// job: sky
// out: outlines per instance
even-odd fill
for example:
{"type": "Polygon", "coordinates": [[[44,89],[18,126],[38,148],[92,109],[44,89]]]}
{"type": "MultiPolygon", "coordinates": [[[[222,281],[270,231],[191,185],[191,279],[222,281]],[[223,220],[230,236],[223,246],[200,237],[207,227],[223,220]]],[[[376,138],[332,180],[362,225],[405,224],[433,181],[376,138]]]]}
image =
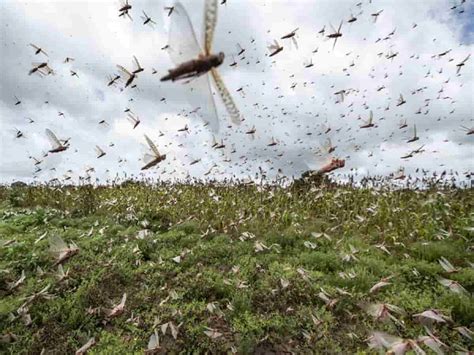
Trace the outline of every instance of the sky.
{"type": "MultiPolygon", "coordinates": [[[[179,42],[168,43],[170,24],[181,24],[184,14],[174,12],[170,17],[164,7],[173,5],[172,1],[150,0],[130,0],[132,19],[118,16],[121,5],[118,1],[44,0],[28,1],[4,0],[1,4],[0,141],[0,184],[16,181],[47,181],[54,178],[75,180],[88,174],[103,181],[119,176],[152,177],[161,179],[251,177],[260,172],[271,178],[277,175],[296,177],[308,169],[317,169],[333,158],[345,159],[346,166],[333,174],[390,175],[402,168],[411,175],[423,169],[432,171],[455,170],[461,174],[474,170],[474,135],[468,135],[462,127],[473,128],[473,57],[467,61],[458,74],[456,65],[474,51],[474,4],[470,1],[461,4],[461,0],[355,0],[230,0],[219,6],[212,53],[225,52],[225,60],[218,70],[243,119],[239,125],[233,124],[211,78],[213,97],[219,118],[219,132],[213,132],[205,124],[211,111],[206,88],[207,75],[190,82],[161,82],[160,78],[176,66],[168,52],[179,42]],[[108,77],[120,74],[117,65],[134,70],[134,55],[144,69],[129,87],[124,87],[126,78],[108,87],[108,77]],[[141,171],[148,148],[143,134],[150,137],[166,159],[153,169],[141,171]],[[45,154],[52,148],[44,129],[50,129],[61,139],[70,138],[70,148],[63,152],[45,154]],[[27,75],[34,63],[46,62],[54,71],[54,75],[27,75]],[[334,41],[326,37],[342,22],[341,35],[333,49],[334,41]],[[267,47],[276,40],[284,49],[272,58],[267,47]],[[140,118],[140,124],[134,129],[125,112],[127,108],[140,118]],[[289,39],[279,39],[295,29],[297,46],[289,39]],[[152,18],[156,25],[143,25],[143,11],[152,18]],[[374,127],[361,128],[372,112],[374,127]],[[47,54],[36,54],[30,43],[40,46],[47,54]],[[419,140],[409,143],[415,124],[419,140]],[[96,144],[107,154],[97,159],[96,144]],[[335,93],[342,90],[346,92],[343,102],[335,93]],[[421,151],[406,159],[401,158],[414,150],[421,151]],[[406,103],[396,106],[401,93],[406,103]],[[213,148],[214,142],[221,142],[224,148],[213,148]],[[347,23],[351,16],[358,18],[355,22],[347,23]],[[373,14],[383,10],[374,22],[373,14]],[[239,45],[246,50],[239,57],[239,45]],[[31,156],[42,162],[37,166],[31,156]],[[398,128],[406,120],[407,128],[398,128]],[[65,64],[66,57],[75,59],[65,64]],[[255,134],[247,134],[255,126],[255,134]],[[329,154],[329,146],[337,148],[329,154]]],[[[203,49],[204,0],[183,0],[199,43],[203,49]]],[[[183,34],[183,43],[192,38],[183,34]]]]}

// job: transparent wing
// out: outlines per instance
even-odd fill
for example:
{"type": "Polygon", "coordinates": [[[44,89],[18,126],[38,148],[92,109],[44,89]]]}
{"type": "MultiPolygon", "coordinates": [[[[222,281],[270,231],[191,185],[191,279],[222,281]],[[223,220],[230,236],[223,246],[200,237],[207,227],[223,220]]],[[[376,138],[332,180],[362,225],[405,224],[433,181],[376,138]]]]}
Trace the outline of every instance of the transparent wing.
{"type": "Polygon", "coordinates": [[[129,121],[130,122],[133,124],[135,124],[137,122],[137,118],[136,118],[130,114],[128,114],[127,118],[129,121]]]}
{"type": "MultiPolygon", "coordinates": [[[[192,59],[196,59],[202,52],[198,42],[190,20],[186,10],[182,4],[177,2],[174,9],[171,20],[169,34],[169,47],[168,52],[172,61],[177,65],[192,59]]],[[[209,123],[210,128],[216,133],[219,129],[219,123],[216,109],[211,89],[208,75],[204,75],[200,77],[192,79],[184,86],[190,93],[185,96],[191,108],[201,107],[197,114],[209,123]]]]}
{"type": "Polygon", "coordinates": [[[292,37],[291,39],[293,44],[294,44],[295,48],[298,49],[299,49],[298,46],[298,44],[295,38],[296,37],[292,37]]]}
{"type": "Polygon", "coordinates": [[[214,67],[211,71],[217,88],[220,95],[229,114],[233,123],[236,124],[240,124],[241,120],[241,116],[239,111],[231,95],[227,89],[221,77],[217,70],[214,67]]]}
{"type": "Polygon", "coordinates": [[[370,315],[376,317],[380,312],[381,305],[379,304],[371,304],[366,307],[366,312],[370,315]]]}
{"type": "Polygon", "coordinates": [[[273,44],[268,45],[269,50],[273,51],[274,50],[278,49],[280,46],[277,41],[276,39],[273,44]]]}
{"type": "Polygon", "coordinates": [[[326,142],[323,146],[325,153],[329,153],[329,151],[333,148],[332,143],[330,138],[328,138],[326,142]]]}
{"type": "Polygon", "coordinates": [[[157,331],[155,328],[154,333],[155,334],[152,334],[150,338],[147,346],[149,350],[153,350],[158,348],[160,343],[159,338],[159,336],[157,331]]]}
{"type": "Polygon", "coordinates": [[[127,299],[127,295],[128,294],[124,293],[120,303],[119,305],[122,307],[124,307],[127,299]]]}
{"type": "Polygon", "coordinates": [[[144,135],[145,138],[150,148],[156,156],[158,156],[160,155],[158,150],[156,146],[150,138],[146,135],[144,135]]]}
{"type": "Polygon", "coordinates": [[[213,95],[211,89],[209,78],[209,75],[206,74],[193,79],[183,86],[189,92],[185,95],[191,109],[195,109],[197,107],[201,107],[195,114],[202,118],[205,121],[209,123],[209,126],[213,132],[219,132],[219,121],[213,95]]]}
{"type": "Polygon", "coordinates": [[[134,60],[136,64],[137,68],[141,68],[140,64],[137,58],[135,57],[137,56],[133,56],[134,60]]]}
{"type": "Polygon", "coordinates": [[[62,145],[56,136],[51,130],[47,129],[45,129],[46,134],[49,140],[53,147],[57,147],[62,145]]]}
{"type": "Polygon", "coordinates": [[[133,76],[132,75],[127,69],[120,65],[117,65],[118,68],[125,74],[129,77],[133,76]]]}
{"type": "Polygon", "coordinates": [[[196,37],[195,33],[188,15],[183,5],[179,1],[174,6],[175,8],[170,24],[168,46],[169,44],[168,52],[172,61],[177,65],[192,59],[196,59],[202,52],[196,37]]]}
{"type": "Polygon", "coordinates": [[[392,346],[392,344],[403,341],[402,340],[402,339],[383,332],[373,332],[370,338],[370,343],[372,348],[376,348],[383,347],[388,348],[392,346]]]}
{"type": "Polygon", "coordinates": [[[212,50],[212,45],[214,34],[215,29],[217,21],[218,9],[218,4],[217,0],[206,0],[205,4],[204,23],[204,29],[205,27],[204,36],[204,48],[206,54],[210,54],[212,50]]]}
{"type": "Polygon", "coordinates": [[[68,249],[68,247],[64,240],[58,236],[54,235],[56,236],[52,236],[49,238],[50,250],[53,253],[59,253],[63,251],[68,249]]]}
{"type": "Polygon", "coordinates": [[[157,157],[154,156],[150,154],[146,153],[145,153],[143,158],[143,162],[146,164],[147,164],[156,159],[157,157]]]}

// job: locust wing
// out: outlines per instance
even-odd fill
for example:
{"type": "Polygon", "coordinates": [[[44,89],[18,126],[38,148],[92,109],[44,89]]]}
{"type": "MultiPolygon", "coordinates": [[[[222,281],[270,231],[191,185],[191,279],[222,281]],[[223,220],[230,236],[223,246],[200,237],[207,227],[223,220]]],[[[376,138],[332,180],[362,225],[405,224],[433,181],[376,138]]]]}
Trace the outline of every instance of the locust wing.
{"type": "Polygon", "coordinates": [[[465,64],[463,63],[467,62],[467,59],[468,61],[471,55],[470,53],[461,63],[465,64]]]}
{"type": "Polygon", "coordinates": [[[169,55],[174,64],[178,65],[184,62],[197,58],[202,52],[196,37],[195,33],[188,15],[183,5],[178,1],[174,6],[175,9],[172,16],[170,24],[168,44],[169,45],[168,50],[169,55]]]}
{"type": "Polygon", "coordinates": [[[331,139],[329,137],[326,142],[323,146],[323,150],[325,154],[327,154],[331,153],[334,148],[332,145],[331,139]]]}
{"type": "Polygon", "coordinates": [[[97,145],[96,144],[95,149],[98,156],[99,156],[103,154],[105,154],[105,152],[97,145]]]}
{"type": "Polygon", "coordinates": [[[385,348],[390,348],[395,344],[400,343],[403,341],[401,338],[382,332],[373,332],[371,336],[369,338],[369,344],[370,348],[380,349],[385,348]]]}
{"type": "Polygon", "coordinates": [[[241,120],[241,116],[239,111],[230,93],[227,89],[218,71],[214,67],[211,72],[218,91],[229,114],[232,122],[235,124],[240,124],[241,120]]]}
{"type": "Polygon", "coordinates": [[[147,346],[147,350],[145,351],[146,355],[148,353],[152,354],[154,350],[155,351],[158,351],[156,350],[160,349],[160,342],[158,332],[155,328],[154,332],[149,339],[148,345],[147,346]]]}
{"type": "Polygon", "coordinates": [[[63,239],[58,236],[54,235],[56,236],[51,236],[49,240],[50,248],[50,252],[54,254],[59,254],[65,252],[69,248],[67,244],[65,243],[63,239]]]}
{"type": "Polygon", "coordinates": [[[204,49],[206,54],[208,55],[212,53],[212,46],[215,28],[216,27],[218,11],[218,4],[217,0],[206,0],[205,4],[204,23],[204,49]]]}
{"type": "Polygon", "coordinates": [[[117,65],[117,68],[120,69],[121,72],[128,76],[128,78],[132,77],[133,76],[127,69],[120,65],[117,65]]]}
{"type": "Polygon", "coordinates": [[[143,162],[146,164],[148,164],[156,159],[157,159],[157,157],[152,155],[148,153],[145,153],[143,157],[143,162]]]}
{"type": "Polygon", "coordinates": [[[135,57],[137,56],[133,56],[137,69],[141,69],[140,63],[139,62],[137,58],[135,57]]]}
{"type": "Polygon", "coordinates": [[[30,44],[31,48],[32,47],[36,50],[38,50],[46,56],[48,56],[48,55],[44,50],[37,46],[31,43],[30,44]]]}
{"type": "Polygon", "coordinates": [[[53,149],[57,148],[61,146],[61,144],[57,137],[56,136],[51,130],[47,129],[45,129],[46,134],[48,138],[48,139],[53,147],[53,149]]]}
{"type": "Polygon", "coordinates": [[[129,113],[128,112],[127,118],[131,124],[132,123],[134,126],[139,120],[139,119],[135,117],[129,113]]]}
{"type": "Polygon", "coordinates": [[[209,75],[206,74],[200,77],[192,79],[186,87],[193,93],[187,94],[187,99],[191,107],[201,107],[201,109],[195,113],[210,125],[209,126],[212,131],[217,133],[219,130],[219,120],[215,103],[210,84],[209,75]]]}
{"type": "Polygon", "coordinates": [[[268,44],[268,48],[270,51],[274,51],[280,48],[280,46],[277,41],[278,40],[274,40],[274,43],[269,45],[268,44]]]}
{"type": "Polygon", "coordinates": [[[144,136],[146,140],[148,145],[152,151],[155,155],[155,157],[159,157],[160,155],[160,154],[156,146],[150,138],[146,135],[144,135],[144,136]]]}
{"type": "MultiPolygon", "coordinates": [[[[171,18],[169,33],[168,52],[171,59],[177,66],[190,60],[197,59],[202,53],[189,17],[186,10],[182,4],[177,2],[171,18]]],[[[208,122],[211,129],[216,133],[219,129],[219,122],[210,84],[208,75],[204,75],[200,77],[193,78],[187,82],[186,89],[190,92],[185,96],[191,108],[202,107],[197,114],[203,119],[208,122]]]]}
{"type": "Polygon", "coordinates": [[[294,44],[294,45],[296,49],[299,49],[298,44],[295,38],[296,37],[292,37],[291,39],[293,44],[294,44]]]}

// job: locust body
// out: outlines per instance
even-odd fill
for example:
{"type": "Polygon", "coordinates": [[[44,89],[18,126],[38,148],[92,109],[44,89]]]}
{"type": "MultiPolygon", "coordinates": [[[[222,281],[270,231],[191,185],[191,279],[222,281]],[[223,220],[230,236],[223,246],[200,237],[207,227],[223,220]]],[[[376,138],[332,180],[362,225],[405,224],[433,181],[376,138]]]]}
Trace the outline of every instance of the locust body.
{"type": "Polygon", "coordinates": [[[172,81],[200,76],[207,73],[213,68],[220,66],[223,62],[225,57],[224,53],[220,52],[219,54],[215,55],[214,54],[208,55],[201,55],[196,59],[191,60],[183,63],[177,66],[176,68],[169,70],[167,75],[163,76],[160,80],[165,81],[171,80],[172,81]]]}

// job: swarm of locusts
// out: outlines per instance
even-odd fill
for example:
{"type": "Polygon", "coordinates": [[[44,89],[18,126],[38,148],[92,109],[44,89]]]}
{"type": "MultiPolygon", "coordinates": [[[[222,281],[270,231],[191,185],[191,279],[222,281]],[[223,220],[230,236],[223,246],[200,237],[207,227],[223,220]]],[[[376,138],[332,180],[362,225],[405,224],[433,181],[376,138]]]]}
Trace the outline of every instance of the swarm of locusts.
{"type": "Polygon", "coordinates": [[[453,189],[446,185],[424,189],[383,187],[377,189],[338,185],[326,181],[321,185],[294,184],[289,187],[266,183],[189,181],[173,184],[128,180],[108,186],[78,185],[49,185],[0,187],[0,311],[0,349],[8,353],[47,353],[62,352],[84,354],[89,350],[100,353],[230,352],[234,353],[277,352],[328,352],[387,351],[400,354],[408,352],[467,353],[472,347],[474,257],[472,251],[474,196],[472,190],[453,189]]]}

